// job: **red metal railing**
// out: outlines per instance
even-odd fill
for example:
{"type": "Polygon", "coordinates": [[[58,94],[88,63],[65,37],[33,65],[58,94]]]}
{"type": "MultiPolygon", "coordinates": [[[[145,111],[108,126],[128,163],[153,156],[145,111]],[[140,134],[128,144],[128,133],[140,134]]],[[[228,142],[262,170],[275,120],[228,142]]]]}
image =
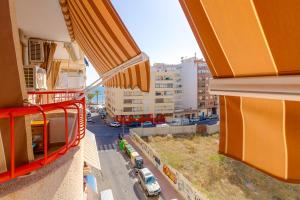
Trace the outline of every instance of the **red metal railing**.
{"type": "Polygon", "coordinates": [[[44,91],[40,92],[29,92],[28,97],[29,105],[21,107],[7,108],[0,109],[0,119],[9,119],[10,137],[10,166],[8,170],[0,174],[0,183],[6,182],[19,176],[25,175],[46,165],[64,155],[69,149],[78,145],[85,135],[86,121],[85,98],[82,92],[78,91],[44,91]],[[34,114],[41,114],[44,122],[43,132],[44,144],[44,156],[41,158],[20,166],[15,166],[15,132],[14,127],[15,118],[34,114]],[[53,152],[48,153],[48,146],[47,117],[46,112],[54,111],[57,110],[63,110],[65,122],[65,145],[53,152]],[[74,133],[72,134],[73,138],[69,139],[68,118],[68,110],[72,110],[70,109],[77,110],[77,126],[74,133]]]}

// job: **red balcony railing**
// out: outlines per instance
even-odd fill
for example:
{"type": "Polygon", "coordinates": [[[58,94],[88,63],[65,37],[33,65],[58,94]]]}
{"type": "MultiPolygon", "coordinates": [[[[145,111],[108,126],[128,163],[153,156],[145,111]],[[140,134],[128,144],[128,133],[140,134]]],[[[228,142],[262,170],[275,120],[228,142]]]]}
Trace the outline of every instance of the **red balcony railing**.
{"type": "Polygon", "coordinates": [[[0,109],[0,119],[9,119],[10,141],[10,166],[7,171],[0,174],[0,183],[6,182],[19,176],[25,175],[42,167],[48,164],[62,156],[72,148],[78,145],[85,135],[86,121],[85,102],[85,98],[82,92],[78,91],[44,91],[40,92],[28,92],[28,106],[8,108],[0,109]],[[36,114],[41,114],[44,122],[43,132],[44,144],[43,157],[23,165],[19,166],[15,166],[15,132],[14,128],[15,124],[15,118],[25,116],[33,115],[36,114]],[[54,152],[48,153],[48,143],[47,120],[47,116],[46,112],[55,111],[58,110],[62,110],[64,114],[65,133],[65,144],[54,152]],[[73,137],[69,140],[68,117],[68,110],[77,110],[77,117],[76,126],[73,137]]]}

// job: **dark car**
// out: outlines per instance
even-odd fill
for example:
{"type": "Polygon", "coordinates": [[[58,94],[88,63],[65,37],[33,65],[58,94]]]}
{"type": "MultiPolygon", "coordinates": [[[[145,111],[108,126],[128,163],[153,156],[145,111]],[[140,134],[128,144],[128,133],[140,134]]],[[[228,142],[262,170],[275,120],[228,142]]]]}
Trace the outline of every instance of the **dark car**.
{"type": "Polygon", "coordinates": [[[142,124],[144,128],[145,127],[153,127],[154,126],[152,122],[150,121],[146,121],[142,124]]]}
{"type": "Polygon", "coordinates": [[[137,127],[141,126],[141,123],[139,122],[132,122],[127,125],[129,127],[137,127]]]}

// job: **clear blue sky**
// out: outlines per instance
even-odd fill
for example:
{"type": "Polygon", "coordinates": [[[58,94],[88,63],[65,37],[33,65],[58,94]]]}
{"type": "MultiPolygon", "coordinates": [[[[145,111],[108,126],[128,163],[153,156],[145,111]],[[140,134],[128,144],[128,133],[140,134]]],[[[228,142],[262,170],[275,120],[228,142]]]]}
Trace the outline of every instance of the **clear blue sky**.
{"type": "MultiPolygon", "coordinates": [[[[149,55],[151,64],[158,62],[173,64],[179,63],[181,57],[190,57],[195,55],[195,52],[199,58],[203,57],[185,16],[178,1],[179,0],[112,0],[112,2],[129,31],[139,46],[141,50],[149,55]]],[[[87,84],[88,84],[97,79],[96,73],[90,66],[87,70],[87,84]]]]}

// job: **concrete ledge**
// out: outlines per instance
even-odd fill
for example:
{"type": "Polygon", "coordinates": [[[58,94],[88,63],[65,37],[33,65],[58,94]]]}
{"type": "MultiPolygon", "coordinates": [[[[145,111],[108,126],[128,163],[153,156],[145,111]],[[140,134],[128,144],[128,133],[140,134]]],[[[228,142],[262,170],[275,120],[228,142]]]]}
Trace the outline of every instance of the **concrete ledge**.
{"type": "Polygon", "coordinates": [[[27,200],[36,200],[40,199],[47,200],[61,199],[68,200],[82,200],[83,194],[83,161],[82,148],[79,144],[79,146],[72,149],[66,154],[57,160],[42,168],[27,176],[19,177],[9,182],[0,185],[0,196],[1,200],[20,200],[18,199],[27,200]]]}

